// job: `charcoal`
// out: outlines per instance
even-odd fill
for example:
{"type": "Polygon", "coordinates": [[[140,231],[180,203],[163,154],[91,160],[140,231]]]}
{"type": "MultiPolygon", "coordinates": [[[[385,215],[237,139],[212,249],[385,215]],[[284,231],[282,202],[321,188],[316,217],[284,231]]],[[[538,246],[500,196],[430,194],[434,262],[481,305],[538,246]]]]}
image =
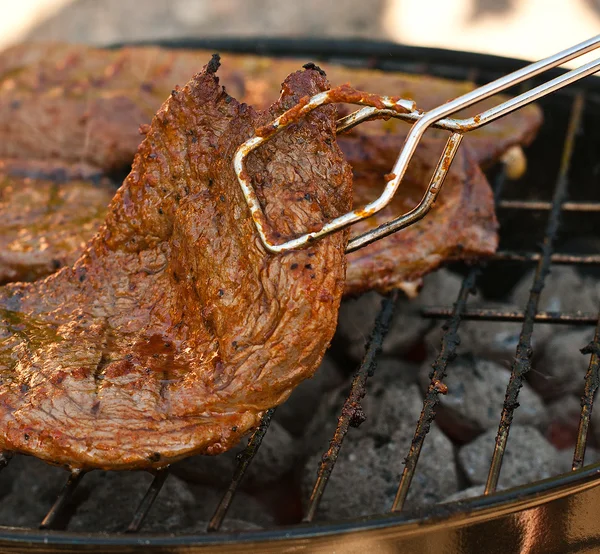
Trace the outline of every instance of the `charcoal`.
{"type": "MultiPolygon", "coordinates": [[[[320,505],[318,518],[327,520],[363,516],[389,510],[395,497],[402,469],[402,461],[409,449],[413,431],[407,427],[396,432],[390,437],[380,437],[356,433],[349,434],[343,444],[342,451],[331,476],[320,505]]],[[[436,503],[457,490],[457,473],[453,461],[452,443],[434,426],[430,431],[423,448],[418,466],[407,499],[406,508],[411,509],[436,503]]],[[[307,460],[303,477],[303,498],[308,500],[316,478],[316,471],[322,455],[317,453],[307,460]]]]}
{"type": "MultiPolygon", "coordinates": [[[[555,312],[572,311],[594,312],[598,309],[600,297],[600,282],[588,276],[582,276],[575,268],[564,266],[553,266],[545,281],[545,286],[541,293],[538,306],[538,310],[555,312]]],[[[524,276],[512,292],[512,301],[522,309],[526,306],[534,278],[533,271],[524,276]]]]}
{"type": "MultiPolygon", "coordinates": [[[[405,354],[423,338],[427,330],[433,323],[421,317],[419,311],[424,306],[450,305],[455,301],[461,286],[461,278],[443,268],[425,277],[423,287],[418,297],[409,301],[405,296],[399,299],[396,306],[394,319],[383,345],[383,353],[391,356],[405,354]]],[[[359,361],[363,358],[365,351],[365,343],[371,332],[375,318],[381,307],[382,298],[378,293],[370,292],[354,299],[345,299],[341,304],[335,340],[352,360],[359,361]]]]}
{"type": "Polygon", "coordinates": [[[545,436],[558,450],[569,449],[573,449],[576,442],[581,410],[581,403],[580,398],[570,395],[566,395],[548,404],[549,421],[545,436]]]}
{"type": "Polygon", "coordinates": [[[591,447],[586,447],[586,450],[584,460],[584,466],[598,463],[600,460],[600,449],[591,447]]]}
{"type": "Polygon", "coordinates": [[[294,389],[289,399],[277,408],[274,420],[294,436],[301,436],[315,414],[324,394],[342,384],[343,377],[336,364],[330,357],[326,356],[313,377],[306,380],[294,389]]]}
{"type": "Polygon", "coordinates": [[[380,356],[377,361],[377,366],[374,375],[370,380],[368,386],[372,387],[373,391],[379,394],[379,391],[390,386],[396,386],[409,387],[410,385],[418,383],[418,366],[412,363],[400,360],[401,359],[385,356],[380,356]]]}
{"type": "MultiPolygon", "coordinates": [[[[565,266],[553,266],[545,279],[538,303],[538,311],[557,312],[570,312],[574,311],[591,312],[596,312],[600,304],[600,281],[590,276],[585,276],[579,273],[576,268],[565,266]]],[[[553,398],[560,395],[580,388],[580,378],[577,377],[571,387],[564,389],[561,380],[562,372],[557,363],[553,362],[551,371],[542,368],[541,374],[551,376],[550,380],[544,378],[536,379],[542,364],[548,365],[548,360],[553,360],[552,353],[546,352],[546,348],[556,352],[556,343],[548,345],[549,341],[557,335],[581,329],[567,325],[545,324],[536,324],[534,329],[533,346],[535,355],[540,354],[545,359],[541,362],[534,357],[534,362],[538,371],[530,372],[528,378],[535,382],[537,390],[547,398],[553,398]],[[556,382],[553,377],[559,377],[556,382]]],[[[511,295],[511,302],[523,311],[527,304],[534,279],[534,270],[523,277],[514,289],[511,295]]]]}
{"type": "MultiPolygon", "coordinates": [[[[561,472],[558,450],[548,442],[538,430],[530,426],[512,425],[504,457],[498,485],[499,489],[510,488],[556,475],[561,472]]],[[[472,485],[480,485],[486,482],[497,433],[497,429],[490,429],[459,450],[458,458],[461,469],[472,485]]]]}
{"type": "MultiPolygon", "coordinates": [[[[290,434],[276,421],[272,421],[259,449],[252,461],[244,477],[241,486],[248,489],[259,488],[279,480],[283,475],[292,469],[296,455],[296,442],[290,434]]],[[[247,444],[247,440],[243,440],[239,445],[219,456],[197,456],[185,459],[172,466],[172,472],[179,477],[187,481],[221,487],[226,487],[230,482],[237,463],[237,457],[244,449],[247,444]]]]}
{"type": "MultiPolygon", "coordinates": [[[[462,277],[445,269],[441,269],[424,277],[423,282],[423,287],[417,300],[421,306],[451,306],[456,300],[462,285],[462,277]]],[[[473,291],[472,299],[478,299],[480,294],[476,291],[473,291]]]]}
{"type": "MultiPolygon", "coordinates": [[[[356,430],[351,428],[343,444],[342,449],[322,501],[319,514],[324,519],[335,519],[376,513],[389,508],[394,498],[403,466],[402,461],[408,453],[418,418],[422,408],[422,400],[417,385],[382,387],[383,392],[380,397],[368,394],[363,401],[364,409],[368,419],[356,430]]],[[[453,448],[449,439],[438,429],[434,423],[425,441],[418,466],[408,497],[406,507],[410,509],[436,503],[457,490],[458,486],[457,470],[453,461],[453,448]]],[[[323,450],[314,453],[306,462],[303,477],[303,498],[307,500],[312,489],[323,450]]],[[[326,450],[329,437],[319,445],[326,450]]]]}
{"type": "MultiPolygon", "coordinates": [[[[415,427],[422,404],[422,396],[415,383],[418,375],[418,366],[391,358],[383,357],[378,362],[376,372],[367,382],[366,393],[360,402],[362,411],[352,423],[360,426],[360,430],[377,432],[381,435],[390,435],[398,426],[407,423],[415,427]],[[408,410],[406,406],[412,406],[414,410],[408,410]]],[[[335,430],[343,406],[350,389],[350,380],[347,383],[330,393],[321,404],[304,437],[304,450],[308,453],[326,448],[335,430]]]]}
{"type": "Polygon", "coordinates": [[[366,416],[366,421],[362,424],[365,432],[370,432],[385,436],[390,436],[399,428],[409,428],[413,432],[422,408],[422,397],[417,385],[413,383],[418,377],[418,366],[390,360],[382,361],[379,376],[375,375],[375,379],[370,390],[362,401],[363,410],[366,416]]]}
{"type": "MultiPolygon", "coordinates": [[[[151,475],[141,472],[110,472],[96,471],[85,476],[74,496],[73,501],[77,506],[68,528],[72,531],[94,531],[123,532],[130,522],[152,479],[151,475]]],[[[223,491],[207,486],[191,486],[173,475],[169,475],[146,519],[142,528],[142,532],[166,532],[199,527],[198,521],[208,521],[221,498],[223,491]]],[[[228,513],[232,519],[239,519],[257,525],[270,525],[274,520],[266,509],[255,499],[243,492],[238,492],[228,513]]]]}
{"type": "Polygon", "coordinates": [[[560,332],[554,335],[549,339],[539,360],[534,362],[532,371],[528,373],[528,381],[544,398],[550,399],[569,394],[582,394],[584,386],[584,380],[590,358],[589,354],[583,355],[580,350],[587,345],[594,337],[594,328],[575,329],[560,332]]]}
{"type": "MultiPolygon", "coordinates": [[[[463,354],[450,364],[444,383],[448,388],[447,394],[439,396],[440,401],[436,409],[438,426],[451,438],[459,442],[468,442],[489,428],[497,428],[504,401],[506,388],[510,378],[510,371],[496,362],[463,354]]],[[[544,404],[537,394],[525,383],[520,391],[519,400],[520,406],[515,412],[515,422],[525,425],[533,425],[541,429],[545,427],[548,417],[544,404]]],[[[425,363],[420,369],[420,381],[423,392],[429,387],[431,366],[425,363]]]]}
{"type": "Polygon", "coordinates": [[[449,496],[443,500],[443,503],[447,503],[454,502],[461,500],[465,500],[482,496],[484,493],[485,485],[477,485],[459,491],[449,496]]]}
{"type": "Polygon", "coordinates": [[[0,525],[20,527],[38,527],[42,520],[54,503],[69,474],[62,468],[51,466],[33,457],[17,455],[13,458],[10,463],[0,474],[0,525]]]}
{"type": "MultiPolygon", "coordinates": [[[[457,349],[457,353],[467,353],[493,360],[499,363],[509,366],[514,358],[522,326],[521,322],[467,320],[461,323],[458,332],[460,339],[460,344],[457,349]]],[[[444,330],[438,325],[429,332],[426,338],[426,345],[430,355],[436,355],[440,350],[444,330]]],[[[517,305],[487,301],[476,301],[468,303],[468,308],[479,309],[490,309],[502,312],[516,311],[517,305]]],[[[548,325],[536,325],[532,339],[532,349],[536,352],[541,349],[548,336],[548,325]]]]}
{"type": "MultiPolygon", "coordinates": [[[[352,298],[343,300],[340,307],[338,322],[334,343],[354,362],[358,362],[364,357],[366,342],[373,328],[375,317],[381,308],[382,296],[375,292],[369,292],[357,298],[352,298]]],[[[404,354],[416,343],[428,327],[429,322],[419,317],[417,303],[401,297],[396,303],[395,316],[383,346],[385,354],[404,354]]]]}
{"type": "MultiPolygon", "coordinates": [[[[559,450],[558,456],[560,471],[560,473],[566,473],[571,471],[572,469],[574,450],[573,448],[559,450]]],[[[584,466],[594,464],[600,461],[600,451],[592,447],[587,446],[586,449],[584,461],[584,466]]]]}

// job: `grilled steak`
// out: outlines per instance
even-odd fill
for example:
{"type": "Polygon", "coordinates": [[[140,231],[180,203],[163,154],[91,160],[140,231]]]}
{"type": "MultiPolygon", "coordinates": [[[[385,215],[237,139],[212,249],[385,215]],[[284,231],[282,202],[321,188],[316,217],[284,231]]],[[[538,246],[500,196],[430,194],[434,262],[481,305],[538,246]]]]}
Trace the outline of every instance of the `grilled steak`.
{"type": "MultiPolygon", "coordinates": [[[[435,204],[425,218],[410,226],[348,255],[348,265],[345,294],[356,294],[372,289],[385,292],[393,288],[400,288],[409,296],[415,296],[420,288],[422,277],[445,262],[453,260],[466,260],[492,254],[498,246],[497,228],[492,191],[467,144],[463,144],[454,159],[435,204]]],[[[359,234],[411,210],[422,198],[443,148],[444,141],[423,138],[393,201],[386,208],[374,216],[352,227],[352,234],[359,234]]],[[[355,207],[367,204],[378,196],[383,186],[384,176],[390,166],[385,157],[380,159],[380,166],[371,163],[354,169],[355,180],[362,185],[355,187],[354,197],[355,207]]]]}
{"type": "MultiPolygon", "coordinates": [[[[0,141],[0,154],[85,160],[107,170],[113,170],[128,164],[139,141],[138,125],[147,121],[159,102],[170,93],[173,83],[184,81],[198,62],[199,52],[166,50],[158,48],[128,48],[121,50],[107,50],[58,44],[44,47],[34,44],[14,47],[0,56],[0,136],[11,136],[11,141],[0,141]]],[[[529,106],[467,136],[435,207],[425,220],[410,228],[350,256],[346,292],[351,294],[374,288],[382,290],[398,285],[411,295],[416,293],[422,276],[449,259],[467,259],[493,252],[497,245],[492,197],[484,177],[474,164],[492,162],[512,144],[530,141],[542,120],[538,107],[529,106]]],[[[366,123],[337,138],[339,146],[354,170],[354,194],[356,207],[375,198],[403,143],[408,126],[396,120],[366,123]]],[[[330,66],[327,72],[333,82],[350,81],[364,90],[416,98],[420,107],[431,108],[472,89],[472,84],[367,70],[359,70],[330,66]]],[[[294,69],[297,62],[250,56],[226,55],[224,79],[228,89],[253,104],[265,107],[280,92],[279,76],[294,69]]],[[[352,231],[359,232],[388,220],[415,206],[425,189],[441,148],[440,130],[429,130],[414,159],[392,205],[352,231]]],[[[13,267],[3,268],[3,246],[0,240],[0,271],[16,281],[37,277],[41,270],[22,264],[18,272],[13,267]]],[[[59,243],[53,243],[54,259],[68,259],[72,251],[61,253],[59,243]]],[[[24,224],[27,234],[38,233],[39,225],[33,220],[30,226],[24,224]]],[[[499,102],[499,96],[478,105],[479,110],[499,102]]],[[[73,237],[73,243],[82,244],[89,236],[87,229],[82,237],[73,237]]],[[[38,264],[30,257],[32,264],[51,272],[53,266],[38,264]]],[[[98,227],[103,219],[100,214],[95,220],[98,227]]],[[[38,237],[48,243],[50,237],[38,237]]]]}
{"type": "MultiPolygon", "coordinates": [[[[281,100],[263,113],[234,100],[220,87],[214,73],[218,65],[215,59],[182,89],[176,88],[156,115],[136,155],[131,172],[110,205],[106,221],[76,264],[34,284],[12,284],[0,289],[0,449],[27,453],[71,467],[125,468],[158,467],[193,453],[217,454],[231,447],[258,422],[263,410],[283,402],[297,383],[314,373],[333,334],[344,280],[346,233],[332,235],[304,250],[278,255],[267,254],[260,243],[231,165],[237,147],[263,125],[305,96],[324,90],[328,84],[319,72],[311,69],[293,74],[284,82],[281,100]]],[[[351,208],[351,172],[334,140],[336,108],[327,105],[251,154],[247,165],[274,233],[284,239],[319,226],[351,208]]]]}
{"type": "MultiPolygon", "coordinates": [[[[60,160],[75,162],[85,161],[109,171],[129,166],[139,143],[138,126],[147,123],[175,85],[187,81],[208,53],[200,51],[171,50],[152,47],[135,47],[116,50],[105,50],[79,45],[33,43],[15,46],[0,54],[0,157],[19,157],[60,160]]],[[[405,74],[346,68],[328,64],[324,66],[331,84],[337,85],[348,82],[356,88],[379,94],[398,95],[415,100],[421,109],[430,109],[473,89],[475,84],[405,74]]],[[[227,54],[223,56],[222,82],[234,97],[257,107],[267,107],[278,97],[281,81],[298,67],[297,61],[254,56],[227,54]]],[[[538,106],[528,106],[468,135],[465,140],[473,148],[476,159],[489,164],[513,144],[526,144],[533,138],[542,121],[538,106]]],[[[395,119],[361,125],[351,132],[355,136],[367,136],[376,143],[378,149],[397,155],[404,139],[407,125],[395,119]]],[[[470,109],[470,115],[495,104],[506,97],[495,96],[470,109]]],[[[355,150],[349,150],[346,157],[352,165],[355,160],[350,156],[355,150]]],[[[431,130],[428,136],[439,135],[442,131],[431,130]]],[[[342,148],[345,137],[339,137],[342,148]]],[[[458,112],[459,118],[467,114],[458,112]]]]}
{"type": "Polygon", "coordinates": [[[57,271],[61,267],[73,263],[80,255],[86,243],[96,232],[106,213],[106,209],[115,192],[114,187],[99,176],[97,172],[83,166],[66,166],[44,162],[27,162],[20,160],[3,160],[0,164],[0,284],[17,280],[33,280],[57,271]]]}

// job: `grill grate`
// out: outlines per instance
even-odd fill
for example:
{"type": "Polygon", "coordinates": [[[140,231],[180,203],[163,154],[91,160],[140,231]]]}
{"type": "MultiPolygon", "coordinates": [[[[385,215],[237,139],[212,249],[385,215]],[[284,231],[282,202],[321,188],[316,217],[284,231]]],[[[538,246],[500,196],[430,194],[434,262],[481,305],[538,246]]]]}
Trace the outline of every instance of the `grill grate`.
{"type": "Polygon", "coordinates": [[[566,198],[569,174],[576,133],[580,125],[584,104],[584,98],[581,94],[576,97],[574,102],[566,136],[561,165],[542,248],[542,254],[538,263],[533,284],[524,314],[523,322],[516,353],[511,369],[511,376],[506,391],[506,395],[488,477],[485,488],[485,495],[496,490],[514,411],[518,406],[518,395],[525,375],[531,368],[530,360],[532,355],[531,339],[540,296],[544,286],[544,281],[549,272],[550,264],[550,258],[560,223],[561,206],[566,198]]]}
{"type": "MultiPolygon", "coordinates": [[[[595,324],[598,318],[597,314],[585,313],[578,311],[564,313],[544,311],[540,311],[533,316],[533,320],[540,323],[578,325],[591,325],[595,324]]],[[[482,308],[484,309],[466,309],[462,314],[461,319],[466,320],[523,322],[526,318],[525,312],[521,310],[507,311],[482,308]]],[[[425,317],[434,319],[449,317],[453,314],[453,310],[444,307],[438,308],[435,307],[431,308],[424,308],[421,314],[425,317]]]]}
{"type": "Polygon", "coordinates": [[[309,522],[313,520],[328,481],[338,457],[344,438],[350,426],[358,427],[365,419],[360,402],[366,393],[366,385],[368,378],[373,376],[377,366],[376,362],[393,316],[395,303],[399,295],[397,291],[393,291],[382,303],[382,308],[376,318],[374,327],[366,348],[366,354],[353,379],[350,392],[344,404],[335,433],[330,443],[330,448],[323,456],[316,481],[312,492],[304,521],[309,522]]]}
{"type": "MultiPolygon", "coordinates": [[[[600,201],[566,201],[567,187],[573,166],[571,162],[576,137],[586,104],[600,105],[598,97],[593,94],[584,95],[568,89],[548,99],[548,103],[573,101],[565,139],[561,164],[552,201],[502,198],[505,183],[500,173],[495,188],[497,209],[526,216],[549,212],[547,225],[540,253],[529,251],[499,250],[486,264],[536,264],[537,268],[529,300],[524,310],[509,311],[467,308],[468,298],[482,274],[483,266],[475,266],[468,270],[453,308],[431,306],[422,310],[422,317],[439,320],[446,319],[441,348],[433,366],[430,383],[408,455],[393,506],[382,506],[382,510],[402,511],[427,433],[435,417],[435,407],[444,388],[443,381],[455,355],[459,343],[458,334],[461,322],[466,320],[523,322],[520,339],[513,365],[486,487],[486,494],[495,491],[509,434],[509,430],[523,377],[530,368],[531,338],[535,323],[581,325],[597,325],[594,340],[583,349],[583,353],[592,356],[586,376],[580,421],[572,468],[582,468],[594,396],[600,384],[600,320],[598,315],[578,312],[549,312],[537,310],[538,300],[551,264],[569,264],[585,266],[600,266],[600,255],[584,255],[554,252],[561,217],[566,213],[583,214],[600,212],[600,201]]],[[[329,449],[323,457],[304,519],[305,523],[313,520],[349,428],[360,423],[361,416],[360,399],[368,393],[367,380],[373,376],[398,295],[396,290],[384,299],[366,348],[365,357],[356,372],[329,449]]],[[[373,51],[362,46],[354,51],[356,65],[433,74],[438,76],[477,79],[478,71],[469,67],[456,70],[454,57],[445,65],[437,65],[425,56],[419,63],[403,62],[396,51],[396,60],[388,61],[388,51],[394,50],[380,45],[373,51]]],[[[209,523],[207,531],[219,531],[237,489],[268,430],[274,410],[269,410],[242,453],[231,481],[209,523]]],[[[69,500],[86,472],[71,473],[53,506],[40,524],[41,529],[64,529],[68,522],[69,500]]],[[[166,469],[157,472],[126,531],[136,533],[143,529],[143,524],[169,474],[166,469]]],[[[345,63],[353,60],[345,57],[336,58],[336,48],[315,48],[321,57],[324,50],[331,53],[330,60],[345,63]]],[[[294,53],[287,40],[278,52],[276,41],[268,54],[294,53]]],[[[0,470],[9,463],[11,457],[0,454],[0,470]]],[[[478,58],[467,55],[465,59],[483,66],[478,58]]],[[[296,53],[310,53],[310,48],[296,47],[296,53]]],[[[498,75],[490,75],[491,67],[481,79],[486,81],[498,75]]],[[[514,68],[506,65],[501,67],[501,74],[514,68]]],[[[353,51],[345,46],[339,50],[353,55],[353,51]]]]}
{"type": "Polygon", "coordinates": [[[246,471],[259,448],[270,424],[275,408],[272,408],[266,412],[262,419],[260,424],[250,439],[246,448],[239,456],[238,463],[230,484],[226,492],[223,496],[212,517],[206,531],[218,531],[230,506],[236,491],[243,478],[246,471]]]}
{"type": "Polygon", "coordinates": [[[593,341],[582,349],[582,354],[591,354],[589,366],[585,378],[585,385],[584,392],[581,403],[582,410],[578,430],[577,441],[574,453],[572,469],[574,471],[583,467],[590,420],[593,404],[595,394],[600,384],[600,314],[599,316],[593,341]]]}

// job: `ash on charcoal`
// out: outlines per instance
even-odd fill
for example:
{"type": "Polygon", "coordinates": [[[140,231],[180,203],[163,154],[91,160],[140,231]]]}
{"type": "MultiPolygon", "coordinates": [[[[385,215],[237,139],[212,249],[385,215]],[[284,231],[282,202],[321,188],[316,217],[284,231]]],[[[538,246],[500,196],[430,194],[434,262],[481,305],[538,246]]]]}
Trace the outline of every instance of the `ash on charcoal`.
{"type": "Polygon", "coordinates": [[[278,423],[290,433],[295,436],[301,436],[314,416],[322,400],[324,394],[341,385],[344,378],[331,357],[326,356],[313,377],[305,380],[295,388],[287,401],[278,407],[273,420],[278,423]]]}
{"type": "MultiPolygon", "coordinates": [[[[593,278],[579,274],[575,268],[563,266],[553,266],[545,281],[545,286],[541,293],[538,309],[542,311],[560,312],[569,311],[596,312],[600,304],[600,282],[593,278]]],[[[525,276],[517,285],[513,291],[511,301],[522,309],[527,303],[534,278],[533,270],[525,276]]],[[[543,327],[550,327],[548,324],[543,327]]]]}
{"type": "MultiPolygon", "coordinates": [[[[412,435],[399,430],[390,437],[363,436],[350,434],[345,441],[320,505],[318,517],[322,519],[341,519],[379,513],[390,509],[394,499],[402,470],[402,461],[408,452],[412,435]]],[[[423,447],[419,464],[407,499],[406,508],[411,509],[437,503],[457,489],[457,473],[453,461],[452,443],[434,426],[430,431],[423,447]]],[[[316,472],[322,455],[316,452],[306,463],[303,478],[303,499],[309,498],[316,478],[316,472]]]]}
{"type": "MultiPolygon", "coordinates": [[[[450,364],[444,383],[448,388],[447,394],[439,396],[440,402],[436,408],[437,416],[436,421],[442,430],[451,438],[459,442],[468,442],[487,429],[496,428],[501,415],[506,390],[510,377],[510,371],[496,362],[469,355],[461,355],[450,364]]],[[[519,396],[519,406],[515,413],[515,423],[534,426],[541,429],[545,427],[548,418],[545,406],[539,396],[525,382],[519,396]]],[[[422,390],[426,391],[430,384],[431,365],[425,364],[420,369],[420,382],[422,390]]]]}
{"type": "MultiPolygon", "coordinates": [[[[297,452],[296,440],[280,425],[276,421],[272,421],[258,451],[254,457],[247,471],[241,484],[242,488],[250,489],[263,487],[278,480],[293,468],[297,452]]],[[[202,483],[223,488],[229,485],[237,463],[237,456],[243,451],[247,444],[247,440],[243,440],[240,444],[228,451],[218,456],[196,456],[182,460],[171,466],[172,473],[189,482],[202,483]]]]}
{"type": "Polygon", "coordinates": [[[548,426],[546,430],[545,436],[554,446],[560,450],[567,449],[573,449],[576,443],[581,410],[581,401],[579,397],[568,395],[560,398],[547,405],[547,410],[549,417],[548,426]]]}
{"type": "MultiPolygon", "coordinates": [[[[405,296],[399,299],[396,306],[394,319],[383,345],[383,353],[391,356],[404,354],[421,341],[427,330],[433,323],[421,317],[419,312],[423,306],[451,305],[456,299],[462,283],[461,278],[447,270],[442,269],[425,277],[423,287],[418,297],[409,301],[405,296]]],[[[382,296],[374,292],[369,292],[355,299],[345,299],[340,306],[338,326],[336,333],[335,342],[354,361],[360,361],[365,353],[365,343],[371,332],[375,318],[381,307],[382,296]]]]}
{"type": "Polygon", "coordinates": [[[422,408],[423,399],[418,388],[414,383],[418,377],[418,366],[388,359],[380,361],[380,374],[375,376],[371,389],[362,401],[363,410],[367,418],[362,426],[364,432],[370,432],[385,436],[390,436],[400,428],[408,427],[413,432],[422,408]]]}
{"type": "MultiPolygon", "coordinates": [[[[498,485],[499,489],[510,488],[556,475],[561,472],[560,459],[558,450],[547,441],[538,430],[530,426],[512,425],[504,457],[498,485]]],[[[476,485],[485,484],[487,478],[496,437],[497,429],[490,429],[470,443],[462,447],[459,451],[458,458],[461,469],[471,484],[476,485]]]]}
{"type": "MultiPolygon", "coordinates": [[[[390,435],[399,423],[409,419],[414,429],[422,406],[422,397],[416,385],[419,366],[383,356],[378,362],[376,371],[367,383],[367,393],[361,401],[361,406],[366,418],[360,425],[360,430],[365,432],[372,430],[384,435],[390,435]],[[415,410],[409,411],[406,406],[412,406],[415,410]],[[417,415],[410,419],[413,413],[417,415]]],[[[335,431],[339,416],[350,388],[350,381],[338,388],[325,397],[320,405],[314,418],[304,434],[305,453],[311,453],[316,449],[325,449],[335,431]]]]}
{"type": "MultiPolygon", "coordinates": [[[[459,353],[467,353],[493,360],[499,363],[510,365],[515,355],[522,324],[518,322],[486,321],[471,320],[461,322],[458,333],[460,338],[459,353]]],[[[473,309],[482,308],[491,309],[503,312],[515,311],[519,309],[516,305],[487,301],[469,302],[468,307],[473,309]]],[[[444,331],[439,324],[426,336],[426,343],[428,351],[433,354],[439,352],[444,331]]],[[[548,325],[536,325],[532,338],[532,347],[535,352],[542,347],[543,343],[547,340],[549,333],[548,325]]]]}
{"type": "MultiPolygon", "coordinates": [[[[374,320],[381,307],[382,296],[375,292],[369,292],[357,298],[343,300],[339,309],[338,325],[334,339],[334,344],[347,356],[354,362],[359,362],[364,356],[366,342],[372,330],[374,320]]],[[[430,323],[419,317],[417,304],[401,297],[396,304],[394,319],[384,342],[383,351],[387,354],[402,354],[408,351],[418,340],[430,323]]]]}
{"type": "Polygon", "coordinates": [[[55,501],[69,474],[62,468],[51,466],[33,457],[16,455],[0,474],[0,526],[31,527],[37,528],[55,501]]]}
{"type": "MultiPolygon", "coordinates": [[[[74,531],[95,531],[118,532],[124,531],[131,520],[152,479],[151,475],[141,472],[109,472],[95,471],[86,476],[76,491],[73,500],[78,505],[67,529],[74,531]]],[[[170,474],[144,522],[142,532],[165,532],[195,528],[199,526],[198,521],[209,520],[222,495],[222,491],[206,486],[191,486],[170,474]]],[[[238,492],[228,513],[231,518],[241,520],[251,525],[269,525],[274,521],[270,513],[255,499],[243,492],[238,492]]]]}
{"type": "Polygon", "coordinates": [[[443,503],[447,503],[479,497],[484,495],[485,485],[476,485],[459,491],[449,496],[443,500],[443,503]]]}
{"type": "Polygon", "coordinates": [[[568,394],[579,394],[583,392],[585,375],[589,364],[590,354],[581,354],[581,349],[589,344],[594,336],[594,328],[574,329],[557,333],[549,339],[540,358],[535,362],[527,377],[533,388],[539,392],[544,398],[549,399],[568,394]]]}
{"type": "MultiPolygon", "coordinates": [[[[372,421],[368,426],[366,421],[358,430],[350,429],[343,444],[341,451],[320,506],[319,516],[324,519],[337,519],[380,512],[391,507],[403,467],[402,461],[408,453],[422,405],[421,395],[416,385],[391,387],[379,398],[369,394],[364,400],[372,399],[363,406],[368,417],[371,412],[372,421]]],[[[458,477],[453,458],[453,445],[434,424],[425,441],[406,505],[408,509],[429,505],[438,502],[458,489],[458,477]]],[[[304,500],[308,498],[312,489],[323,451],[317,451],[305,463],[302,483],[304,500]]]]}

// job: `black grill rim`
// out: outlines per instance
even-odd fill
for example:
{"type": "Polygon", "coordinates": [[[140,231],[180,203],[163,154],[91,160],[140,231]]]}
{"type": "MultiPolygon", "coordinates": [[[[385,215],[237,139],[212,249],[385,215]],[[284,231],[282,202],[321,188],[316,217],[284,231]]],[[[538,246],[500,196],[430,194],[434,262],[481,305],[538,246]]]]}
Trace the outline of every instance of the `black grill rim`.
{"type": "MultiPolygon", "coordinates": [[[[421,530],[448,529],[469,523],[489,521],[544,504],[557,499],[583,492],[596,486],[600,477],[600,461],[583,469],[508,490],[468,500],[469,513],[465,514],[465,501],[460,501],[432,506],[426,513],[414,512],[399,512],[351,519],[335,523],[323,523],[299,524],[266,530],[210,533],[199,535],[158,534],[146,533],[142,535],[27,530],[0,526],[0,547],[13,546],[34,548],[31,552],[39,551],[34,547],[40,546],[43,553],[48,546],[73,547],[129,547],[133,548],[142,546],[146,549],[170,547],[176,549],[180,547],[261,543],[270,543],[354,533],[362,533],[400,527],[393,537],[400,538],[421,530]]],[[[119,549],[114,552],[129,552],[119,549]]]]}
{"type": "MultiPolygon", "coordinates": [[[[310,523],[257,531],[211,533],[204,535],[143,534],[143,536],[131,534],[81,533],[46,530],[24,530],[0,526],[0,546],[37,545],[128,547],[179,547],[191,545],[219,545],[306,538],[403,526],[401,532],[407,534],[425,525],[429,528],[454,526],[471,521],[485,521],[532,507],[591,488],[596,485],[600,474],[600,462],[579,470],[513,489],[470,500],[432,506],[425,511],[391,513],[348,520],[337,523],[310,523]]],[[[412,47],[389,42],[354,39],[327,39],[233,38],[206,39],[186,38],[107,45],[111,47],[146,45],[193,49],[212,49],[221,51],[287,57],[311,57],[335,63],[355,65],[377,69],[391,69],[452,79],[464,79],[469,77],[469,71],[477,71],[477,82],[486,82],[520,68],[530,62],[498,56],[434,48],[412,47]]],[[[600,103],[600,77],[592,76],[556,94],[573,97],[576,92],[586,92],[587,103],[600,103]]],[[[546,74],[548,79],[563,74],[568,70],[556,68],[546,74]]],[[[433,309],[424,316],[438,319],[447,315],[433,309]]],[[[584,314],[588,325],[593,322],[590,314],[584,314]]]]}
{"type": "MultiPolygon", "coordinates": [[[[386,62],[403,62],[408,68],[402,71],[413,73],[428,72],[432,75],[444,78],[465,79],[465,68],[476,70],[483,80],[490,80],[519,69],[533,61],[480,53],[437,48],[410,46],[387,41],[356,39],[281,38],[269,37],[240,38],[236,37],[203,38],[184,37],[179,38],[106,44],[107,48],[119,48],[125,46],[157,46],[184,49],[214,49],[219,51],[284,57],[309,56],[343,63],[344,60],[366,60],[362,67],[377,68],[386,66],[386,62]]],[[[575,86],[566,87],[566,91],[581,90],[588,92],[600,92],[600,76],[592,76],[579,81],[575,86]]],[[[569,69],[553,68],[543,74],[546,81],[566,73],[569,69]]]]}

